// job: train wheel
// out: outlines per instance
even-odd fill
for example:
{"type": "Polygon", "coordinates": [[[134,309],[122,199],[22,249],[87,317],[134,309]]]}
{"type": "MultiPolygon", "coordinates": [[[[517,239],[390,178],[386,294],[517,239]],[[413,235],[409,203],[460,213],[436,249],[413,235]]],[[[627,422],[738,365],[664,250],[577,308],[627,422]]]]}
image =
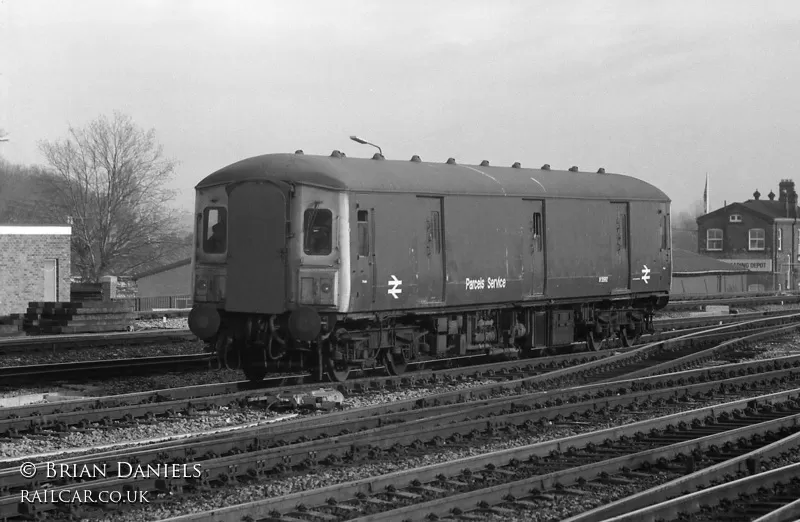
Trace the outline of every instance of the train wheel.
{"type": "Polygon", "coordinates": [[[407,364],[405,357],[401,354],[395,354],[387,353],[385,356],[385,363],[388,371],[390,375],[397,376],[404,374],[406,372],[407,364]]]}
{"type": "Polygon", "coordinates": [[[329,357],[326,361],[326,372],[331,381],[336,382],[342,382],[347,380],[350,370],[346,363],[338,363],[329,357]]]}
{"type": "Polygon", "coordinates": [[[246,366],[243,370],[246,378],[250,381],[259,381],[263,380],[267,373],[267,368],[259,366],[246,366]]]}
{"type": "Polygon", "coordinates": [[[600,351],[602,343],[602,339],[598,340],[595,336],[595,332],[591,330],[587,332],[586,339],[587,346],[590,351],[600,351]]]}

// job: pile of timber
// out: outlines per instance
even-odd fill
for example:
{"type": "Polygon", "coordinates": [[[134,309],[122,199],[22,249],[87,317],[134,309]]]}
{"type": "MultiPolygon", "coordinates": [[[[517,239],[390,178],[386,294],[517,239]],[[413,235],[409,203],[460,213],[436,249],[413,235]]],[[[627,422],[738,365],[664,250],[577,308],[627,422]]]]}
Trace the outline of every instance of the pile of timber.
{"type": "Polygon", "coordinates": [[[103,301],[102,283],[72,283],[70,286],[70,298],[77,302],[96,301],[103,301]]]}
{"type": "Polygon", "coordinates": [[[123,331],[127,330],[137,316],[133,308],[129,303],[108,301],[86,301],[84,302],[29,302],[29,306],[24,317],[23,329],[28,335],[49,334],[96,333],[104,332],[123,331]]]}
{"type": "Polygon", "coordinates": [[[24,320],[21,314],[11,314],[10,316],[0,317],[0,337],[18,336],[23,334],[22,326],[24,320]]]}

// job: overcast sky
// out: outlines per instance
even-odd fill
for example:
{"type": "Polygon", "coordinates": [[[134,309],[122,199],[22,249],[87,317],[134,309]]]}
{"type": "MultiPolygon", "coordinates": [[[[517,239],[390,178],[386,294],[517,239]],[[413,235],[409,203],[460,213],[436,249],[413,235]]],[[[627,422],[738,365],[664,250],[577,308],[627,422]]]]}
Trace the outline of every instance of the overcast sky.
{"type": "Polygon", "coordinates": [[[218,1],[0,0],[0,127],[9,133],[12,141],[0,144],[0,153],[14,163],[43,164],[36,141],[64,138],[69,124],[81,126],[101,114],[128,113],[140,127],[155,129],[167,155],[179,161],[174,186],[181,190],[179,206],[191,208],[194,184],[212,171],[249,156],[302,149],[308,154],[328,154],[336,148],[351,156],[370,157],[375,149],[348,140],[355,133],[382,146],[386,158],[406,160],[418,153],[424,161],[444,161],[452,155],[459,163],[509,165],[516,161],[536,169],[545,162],[560,170],[575,165],[592,173],[599,167],[645,179],[666,191],[679,211],[702,199],[705,173],[710,175],[712,209],[728,201],[749,199],[756,187],[765,195],[784,177],[800,182],[800,2],[794,1],[465,1],[218,1]]]}

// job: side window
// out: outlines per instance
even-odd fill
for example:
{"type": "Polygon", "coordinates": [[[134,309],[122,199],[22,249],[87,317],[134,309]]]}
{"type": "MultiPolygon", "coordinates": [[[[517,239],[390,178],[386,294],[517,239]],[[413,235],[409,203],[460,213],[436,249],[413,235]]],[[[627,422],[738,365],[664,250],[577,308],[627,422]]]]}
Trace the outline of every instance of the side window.
{"type": "Polygon", "coordinates": [[[543,250],[543,233],[542,214],[539,212],[535,212],[533,215],[532,234],[532,239],[533,247],[535,251],[540,252],[543,250]]]}
{"type": "Polygon", "coordinates": [[[432,211],[430,217],[426,222],[427,234],[426,247],[428,257],[435,253],[437,254],[441,253],[441,228],[440,213],[437,211],[432,211]]]}
{"type": "Polygon", "coordinates": [[[358,250],[358,255],[366,257],[370,254],[369,214],[368,210],[358,210],[357,215],[358,250]]]}
{"type": "Polygon", "coordinates": [[[225,253],[227,245],[226,239],[227,233],[227,221],[226,217],[227,213],[226,209],[222,207],[209,207],[204,210],[203,219],[203,251],[207,253],[225,253]]]}
{"type": "Polygon", "coordinates": [[[441,232],[440,213],[437,211],[433,211],[432,213],[433,235],[434,247],[436,254],[441,253],[441,232]]]}
{"type": "Polygon", "coordinates": [[[661,227],[661,237],[662,241],[661,250],[668,250],[670,245],[669,240],[670,227],[669,224],[669,216],[664,214],[661,227]]]}
{"type": "Polygon", "coordinates": [[[778,251],[782,251],[782,229],[778,227],[777,232],[777,249],[778,251]]]}
{"type": "Polygon", "coordinates": [[[312,208],[314,209],[307,209],[304,214],[304,253],[308,255],[329,255],[332,250],[332,214],[330,210],[326,209],[312,208]]]}
{"type": "Polygon", "coordinates": [[[720,229],[707,229],[706,248],[707,251],[722,251],[723,247],[723,231],[720,229]]]}

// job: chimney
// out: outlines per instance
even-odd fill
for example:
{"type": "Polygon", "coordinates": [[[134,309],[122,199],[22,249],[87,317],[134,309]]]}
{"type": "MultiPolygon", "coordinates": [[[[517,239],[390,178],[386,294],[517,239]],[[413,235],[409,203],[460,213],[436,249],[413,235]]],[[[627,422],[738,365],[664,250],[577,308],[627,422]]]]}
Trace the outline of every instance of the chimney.
{"type": "Polygon", "coordinates": [[[756,190],[753,194],[754,200],[759,200],[761,195],[757,188],[756,190]]]}
{"type": "Polygon", "coordinates": [[[770,193],[768,195],[769,200],[772,201],[773,201],[775,197],[775,193],[772,191],[770,191],[770,193]]]}
{"type": "Polygon", "coordinates": [[[779,202],[786,202],[788,194],[794,189],[794,182],[788,179],[780,180],[779,187],[779,202]]]}

